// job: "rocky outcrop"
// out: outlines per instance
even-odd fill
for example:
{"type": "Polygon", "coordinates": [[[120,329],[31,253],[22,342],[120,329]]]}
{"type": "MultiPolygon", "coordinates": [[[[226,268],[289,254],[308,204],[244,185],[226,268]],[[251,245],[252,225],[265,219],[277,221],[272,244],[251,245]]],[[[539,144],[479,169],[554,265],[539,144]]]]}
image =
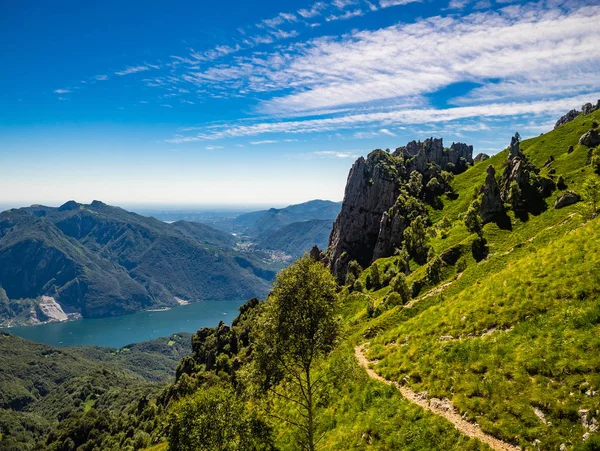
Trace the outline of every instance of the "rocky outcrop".
{"type": "Polygon", "coordinates": [[[563,208],[567,206],[572,205],[580,201],[581,197],[576,193],[568,189],[565,193],[558,197],[554,206],[555,209],[563,208]]]}
{"type": "Polygon", "coordinates": [[[554,128],[556,129],[560,126],[572,121],[580,115],[587,115],[599,109],[600,109],[600,98],[595,105],[591,103],[587,103],[582,106],[581,111],[578,111],[574,109],[570,111],[559,119],[556,123],[554,128]]]}
{"type": "Polygon", "coordinates": [[[402,245],[403,230],[409,225],[412,215],[419,214],[421,199],[415,202],[415,198],[401,193],[403,185],[407,182],[412,171],[420,172],[423,177],[422,184],[426,185],[436,171],[444,170],[459,173],[465,170],[473,161],[472,155],[473,147],[462,143],[453,143],[450,148],[444,148],[442,139],[430,138],[423,141],[411,141],[405,146],[399,148],[391,155],[381,150],[374,151],[365,159],[361,157],[352,166],[348,178],[342,207],[333,227],[325,259],[340,282],[345,280],[347,264],[354,259],[363,267],[369,266],[373,259],[393,254],[394,250],[402,245]]]}
{"type": "Polygon", "coordinates": [[[474,162],[481,162],[486,160],[490,158],[490,156],[484,153],[479,153],[478,155],[473,158],[474,162]]]}
{"type": "Polygon", "coordinates": [[[572,121],[573,120],[579,116],[580,114],[581,113],[574,109],[559,118],[554,127],[554,129],[555,129],[562,125],[572,121]]]}
{"type": "Polygon", "coordinates": [[[590,130],[580,137],[579,142],[580,145],[584,145],[591,148],[600,145],[600,135],[597,130],[591,129],[590,130]]]}
{"type": "Polygon", "coordinates": [[[501,197],[500,188],[495,177],[495,168],[490,164],[487,169],[487,174],[485,184],[482,188],[483,195],[481,200],[479,212],[481,218],[484,223],[491,221],[496,217],[504,212],[504,205],[501,197]]]}
{"type": "Polygon", "coordinates": [[[512,207],[515,211],[519,210],[526,211],[534,211],[544,208],[543,199],[549,196],[555,187],[555,183],[551,179],[539,176],[540,169],[530,162],[525,155],[520,152],[517,138],[513,137],[511,141],[511,146],[507,165],[500,180],[500,195],[503,203],[511,203],[512,207]]]}
{"type": "Polygon", "coordinates": [[[380,150],[375,150],[365,159],[361,157],[355,162],[350,171],[347,182],[342,208],[333,226],[329,242],[329,259],[331,268],[342,282],[345,277],[347,264],[352,260],[356,260],[361,266],[365,267],[370,265],[379,233],[382,216],[394,205],[399,193],[399,185],[397,181],[399,166],[397,159],[380,150]]]}
{"type": "Polygon", "coordinates": [[[473,165],[473,146],[462,143],[453,143],[449,149],[444,149],[442,138],[429,138],[422,142],[412,141],[405,146],[396,149],[392,156],[403,156],[408,174],[414,170],[422,173],[427,180],[428,165],[432,163],[440,167],[441,169],[457,173],[463,172],[469,164],[473,165]]]}
{"type": "Polygon", "coordinates": [[[511,142],[509,148],[509,159],[512,159],[519,156],[520,154],[520,141],[519,139],[516,135],[511,138],[511,142]]]}

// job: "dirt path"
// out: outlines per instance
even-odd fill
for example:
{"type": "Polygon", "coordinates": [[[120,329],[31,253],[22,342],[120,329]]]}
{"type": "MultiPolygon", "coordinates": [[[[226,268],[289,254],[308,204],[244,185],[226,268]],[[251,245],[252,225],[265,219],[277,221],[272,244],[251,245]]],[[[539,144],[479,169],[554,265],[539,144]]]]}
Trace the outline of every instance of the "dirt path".
{"type": "Polygon", "coordinates": [[[367,359],[363,352],[364,345],[355,347],[355,354],[359,363],[367,372],[369,376],[374,379],[396,387],[407,400],[435,414],[443,417],[452,423],[461,433],[470,437],[475,438],[486,444],[496,451],[520,451],[520,448],[511,445],[485,433],[480,429],[478,425],[467,421],[460,416],[454,409],[448,400],[440,400],[433,398],[429,400],[407,387],[402,386],[395,382],[387,380],[375,372],[370,366],[372,362],[367,359]]]}
{"type": "Polygon", "coordinates": [[[417,303],[421,301],[434,295],[439,293],[451,285],[463,275],[460,273],[450,281],[439,286],[431,290],[424,295],[412,300],[403,306],[405,308],[410,308],[417,303]]]}

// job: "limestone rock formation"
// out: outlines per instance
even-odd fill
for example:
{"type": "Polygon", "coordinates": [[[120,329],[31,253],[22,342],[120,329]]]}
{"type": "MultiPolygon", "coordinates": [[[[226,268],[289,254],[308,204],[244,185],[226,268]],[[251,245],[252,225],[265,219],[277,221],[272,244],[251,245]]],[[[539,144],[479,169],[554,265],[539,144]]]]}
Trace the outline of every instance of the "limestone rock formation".
{"type": "Polygon", "coordinates": [[[554,206],[555,209],[559,209],[576,203],[580,201],[581,197],[576,193],[570,190],[568,190],[558,198],[554,206]]]}
{"type": "Polygon", "coordinates": [[[504,205],[501,197],[500,188],[495,177],[495,168],[490,164],[487,169],[487,174],[485,184],[482,188],[483,195],[480,206],[479,213],[481,218],[484,223],[493,220],[498,215],[504,213],[504,205]]]}
{"type": "Polygon", "coordinates": [[[463,143],[453,143],[449,149],[444,149],[442,138],[429,138],[422,142],[412,141],[405,146],[396,149],[392,156],[402,156],[405,161],[407,173],[416,170],[420,172],[427,178],[428,165],[431,163],[435,164],[442,169],[457,173],[463,172],[466,168],[468,164],[473,164],[472,152],[474,147],[463,143]]]}
{"type": "Polygon", "coordinates": [[[342,208],[333,226],[329,242],[329,259],[332,270],[337,275],[339,280],[344,280],[347,264],[352,260],[356,260],[363,268],[370,265],[379,233],[381,219],[384,213],[392,207],[399,193],[399,186],[397,182],[398,172],[398,165],[395,158],[380,150],[375,150],[365,160],[362,156],[355,162],[350,171],[347,182],[342,208]]]}
{"type": "Polygon", "coordinates": [[[413,170],[422,174],[425,186],[435,171],[445,170],[460,173],[473,163],[472,146],[454,142],[450,148],[444,148],[442,139],[429,138],[422,142],[412,141],[405,146],[399,148],[391,155],[381,150],[375,150],[365,159],[361,157],[352,166],[347,182],[342,208],[333,226],[325,259],[340,282],[344,281],[348,263],[354,259],[363,267],[369,266],[373,259],[391,255],[402,243],[402,233],[411,221],[410,215],[418,214],[421,201],[410,196],[400,195],[403,187],[413,170]]]}
{"type": "Polygon", "coordinates": [[[580,137],[579,142],[580,145],[584,145],[591,148],[600,145],[600,135],[597,130],[591,129],[590,130],[580,137]]]}
{"type": "Polygon", "coordinates": [[[490,158],[490,156],[484,153],[479,153],[478,155],[473,158],[474,162],[481,162],[486,160],[490,158]]]}

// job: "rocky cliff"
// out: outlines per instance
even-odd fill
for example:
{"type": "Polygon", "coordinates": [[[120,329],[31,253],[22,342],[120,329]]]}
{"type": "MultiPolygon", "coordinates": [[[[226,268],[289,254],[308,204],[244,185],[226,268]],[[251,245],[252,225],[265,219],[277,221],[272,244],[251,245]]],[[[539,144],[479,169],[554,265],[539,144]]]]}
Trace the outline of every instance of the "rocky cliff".
{"type": "Polygon", "coordinates": [[[429,195],[435,195],[444,185],[438,181],[444,173],[460,173],[473,163],[473,147],[462,143],[453,143],[450,148],[444,148],[442,139],[429,138],[422,142],[412,141],[405,146],[397,148],[392,154],[379,150],[372,151],[366,159],[361,157],[352,166],[348,178],[342,208],[334,224],[329,243],[327,259],[332,270],[340,282],[344,280],[348,263],[354,259],[363,267],[367,266],[376,258],[392,255],[395,249],[401,246],[403,232],[415,215],[424,214],[422,202],[429,195]],[[422,175],[416,193],[413,186],[408,190],[410,174],[414,171],[422,175]],[[435,177],[436,181],[433,188],[430,183],[435,177]]]}

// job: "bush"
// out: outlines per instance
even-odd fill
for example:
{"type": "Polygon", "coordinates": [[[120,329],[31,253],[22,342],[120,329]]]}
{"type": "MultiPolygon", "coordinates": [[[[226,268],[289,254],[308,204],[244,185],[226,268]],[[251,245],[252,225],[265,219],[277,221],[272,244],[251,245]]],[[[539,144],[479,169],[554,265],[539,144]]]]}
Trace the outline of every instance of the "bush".
{"type": "Polygon", "coordinates": [[[394,307],[398,305],[402,305],[405,303],[402,298],[399,294],[395,292],[392,292],[388,294],[388,295],[385,299],[384,303],[388,309],[394,307]]]}
{"type": "Polygon", "coordinates": [[[464,218],[464,222],[467,229],[470,233],[474,233],[480,236],[483,234],[482,223],[479,213],[480,204],[478,200],[472,202],[467,211],[464,218]]]}
{"type": "Polygon", "coordinates": [[[396,267],[390,265],[385,271],[382,282],[382,285],[385,286],[389,285],[394,278],[395,278],[398,273],[398,271],[396,267]]]}
{"type": "Polygon", "coordinates": [[[376,263],[371,266],[370,271],[366,279],[366,285],[367,289],[372,290],[378,290],[381,286],[381,280],[378,266],[376,263]]]}
{"type": "Polygon", "coordinates": [[[432,260],[430,260],[427,266],[426,270],[426,274],[428,279],[431,283],[435,284],[439,282],[441,277],[441,271],[443,264],[442,260],[436,255],[432,260]]]}
{"type": "Polygon", "coordinates": [[[592,152],[591,161],[590,159],[591,163],[593,169],[596,174],[600,174],[600,146],[595,148],[592,152]]]}
{"type": "Polygon", "coordinates": [[[391,283],[391,288],[393,292],[399,295],[401,299],[403,304],[410,300],[410,291],[404,274],[400,273],[394,277],[391,283]]]}
{"type": "Polygon", "coordinates": [[[357,279],[354,284],[353,289],[353,291],[358,292],[363,292],[365,287],[364,286],[363,282],[359,279],[357,279]]]}

